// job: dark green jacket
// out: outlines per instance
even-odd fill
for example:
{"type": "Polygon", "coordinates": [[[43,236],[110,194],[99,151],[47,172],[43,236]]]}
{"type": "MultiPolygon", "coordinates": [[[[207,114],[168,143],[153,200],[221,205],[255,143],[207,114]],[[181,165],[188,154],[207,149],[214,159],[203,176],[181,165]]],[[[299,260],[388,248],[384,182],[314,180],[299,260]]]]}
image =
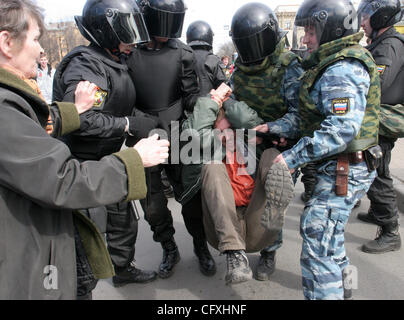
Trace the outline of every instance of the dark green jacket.
{"type": "MultiPolygon", "coordinates": [[[[199,157],[192,154],[193,150],[189,149],[189,154],[190,158],[195,157],[192,163],[181,166],[181,172],[180,176],[181,186],[181,193],[175,198],[182,204],[187,203],[201,189],[201,172],[203,164],[210,159],[203,159],[204,151],[211,151],[211,146],[214,146],[214,135],[212,130],[219,111],[219,107],[216,102],[207,97],[200,97],[197,101],[192,115],[182,123],[182,135],[193,138],[192,139],[200,149],[199,157]]],[[[225,113],[227,118],[232,125],[233,130],[241,128],[250,129],[255,127],[263,123],[262,119],[258,117],[257,113],[243,102],[235,102],[230,104],[225,113]]],[[[223,158],[223,150],[220,148],[218,156],[220,162],[223,158]]],[[[182,153],[185,150],[187,143],[182,144],[182,153]]]]}
{"type": "MultiPolygon", "coordinates": [[[[97,162],[88,162],[80,163],[74,159],[65,144],[49,136],[44,129],[49,115],[49,107],[26,83],[0,67],[0,149],[0,235],[0,299],[76,299],[76,264],[73,219],[79,232],[91,266],[96,277],[105,278],[113,276],[113,269],[101,235],[87,218],[73,214],[73,210],[116,203],[125,199],[132,200],[145,197],[146,189],[143,165],[138,154],[133,148],[104,158],[97,162]]],[[[60,105],[59,111],[61,123],[60,132],[72,130],[77,126],[77,122],[69,128],[65,123],[77,117],[74,105],[60,105]]]]}

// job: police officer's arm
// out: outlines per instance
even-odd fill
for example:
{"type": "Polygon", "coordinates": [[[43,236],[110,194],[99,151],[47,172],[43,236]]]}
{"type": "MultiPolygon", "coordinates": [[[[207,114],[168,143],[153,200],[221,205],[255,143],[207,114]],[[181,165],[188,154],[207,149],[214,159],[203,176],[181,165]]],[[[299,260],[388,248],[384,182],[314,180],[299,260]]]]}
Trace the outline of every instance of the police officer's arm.
{"type": "Polygon", "coordinates": [[[375,49],[372,53],[372,55],[378,67],[381,81],[381,93],[383,97],[384,91],[388,90],[392,86],[395,79],[396,79],[399,72],[402,72],[404,63],[404,52],[399,52],[399,49],[402,48],[402,42],[398,39],[392,38],[388,38],[387,41],[381,42],[375,49]],[[396,41],[399,45],[394,45],[396,41]]]}
{"type": "Polygon", "coordinates": [[[370,84],[370,78],[368,72],[360,62],[346,59],[333,65],[326,70],[314,86],[312,96],[317,103],[317,109],[325,116],[325,120],[321,124],[320,129],[315,131],[313,137],[304,137],[291,149],[282,153],[284,159],[290,169],[298,168],[307,163],[324,159],[344,151],[348,145],[358,134],[364,117],[367,102],[366,99],[370,84]],[[350,101],[345,104],[339,104],[340,101],[350,101]]]}
{"type": "Polygon", "coordinates": [[[184,106],[184,109],[192,112],[195,104],[198,98],[199,90],[199,86],[197,76],[195,69],[195,57],[194,53],[191,48],[187,47],[183,47],[182,52],[182,66],[181,85],[181,89],[184,106]]]}
{"type": "Polygon", "coordinates": [[[111,137],[120,137],[124,135],[127,129],[127,120],[123,117],[115,117],[112,115],[102,112],[100,112],[102,109],[109,96],[108,89],[107,76],[99,63],[93,61],[89,61],[85,58],[81,57],[75,57],[69,64],[63,74],[63,80],[66,88],[63,98],[63,102],[74,102],[74,96],[77,86],[80,81],[88,81],[96,84],[99,88],[96,95],[96,101],[92,109],[80,115],[80,135],[85,136],[89,135],[108,138],[111,137]]]}
{"type": "Polygon", "coordinates": [[[288,139],[296,139],[300,137],[300,117],[298,108],[299,100],[300,78],[304,72],[297,58],[288,67],[285,73],[281,88],[281,94],[284,98],[284,100],[288,107],[288,112],[281,118],[273,122],[267,123],[270,133],[275,134],[288,139]]]}
{"type": "Polygon", "coordinates": [[[75,93],[75,104],[63,102],[54,102],[50,107],[50,117],[52,132],[49,134],[53,137],[59,137],[79,129],[80,127],[80,121],[79,114],[80,114],[90,109],[94,103],[94,95],[96,90],[96,86],[88,82],[80,82],[75,93]]]}

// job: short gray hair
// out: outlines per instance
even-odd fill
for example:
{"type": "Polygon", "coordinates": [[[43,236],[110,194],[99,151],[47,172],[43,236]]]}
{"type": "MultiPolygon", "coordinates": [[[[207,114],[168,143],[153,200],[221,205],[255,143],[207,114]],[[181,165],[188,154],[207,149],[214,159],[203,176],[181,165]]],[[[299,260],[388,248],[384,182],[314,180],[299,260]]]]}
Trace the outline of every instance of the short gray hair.
{"type": "Polygon", "coordinates": [[[5,31],[10,32],[12,38],[14,39],[23,41],[25,39],[29,26],[30,18],[37,22],[41,33],[41,36],[46,29],[44,24],[43,19],[42,9],[29,0],[0,0],[0,32],[5,31]]]}

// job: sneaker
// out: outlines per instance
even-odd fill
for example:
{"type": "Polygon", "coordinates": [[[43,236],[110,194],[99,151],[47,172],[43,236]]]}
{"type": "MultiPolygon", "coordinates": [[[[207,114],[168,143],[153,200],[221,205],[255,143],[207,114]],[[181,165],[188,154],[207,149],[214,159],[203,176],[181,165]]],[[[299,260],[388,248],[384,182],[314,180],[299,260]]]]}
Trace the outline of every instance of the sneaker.
{"type": "Polygon", "coordinates": [[[227,259],[227,273],[225,277],[226,284],[235,284],[247,281],[252,279],[252,271],[249,265],[248,259],[244,251],[240,250],[235,251],[226,251],[227,259]]]}
{"type": "Polygon", "coordinates": [[[260,258],[258,264],[256,272],[256,279],[260,281],[265,281],[269,280],[269,278],[274,272],[275,271],[276,259],[275,260],[276,251],[271,251],[273,252],[261,252],[260,258]]]}
{"type": "Polygon", "coordinates": [[[283,226],[285,213],[291,200],[294,198],[294,185],[292,177],[287,167],[280,163],[274,163],[271,167],[267,175],[265,183],[265,189],[267,200],[264,212],[261,217],[261,224],[264,228],[274,230],[281,230],[283,226]]]}
{"type": "Polygon", "coordinates": [[[146,283],[154,281],[157,277],[157,273],[153,271],[141,270],[136,267],[133,260],[128,267],[122,271],[113,276],[112,280],[114,287],[120,287],[132,283],[146,283]]]}

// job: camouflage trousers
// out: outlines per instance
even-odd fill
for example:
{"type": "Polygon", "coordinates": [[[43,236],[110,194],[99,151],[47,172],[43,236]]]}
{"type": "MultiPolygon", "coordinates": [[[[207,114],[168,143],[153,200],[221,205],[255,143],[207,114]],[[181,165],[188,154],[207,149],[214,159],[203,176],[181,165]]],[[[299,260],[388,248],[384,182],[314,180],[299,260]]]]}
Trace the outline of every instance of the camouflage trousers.
{"type": "Polygon", "coordinates": [[[336,196],[335,192],[336,168],[336,161],[329,161],[318,165],[316,174],[317,182],[312,197],[307,203],[300,221],[300,233],[303,239],[302,249],[300,261],[301,265],[303,290],[305,299],[314,300],[343,300],[343,288],[342,271],[350,264],[346,255],[344,243],[344,229],[354,204],[366,194],[376,175],[375,171],[369,173],[365,162],[350,166],[348,181],[348,194],[344,197],[336,196]]]}

